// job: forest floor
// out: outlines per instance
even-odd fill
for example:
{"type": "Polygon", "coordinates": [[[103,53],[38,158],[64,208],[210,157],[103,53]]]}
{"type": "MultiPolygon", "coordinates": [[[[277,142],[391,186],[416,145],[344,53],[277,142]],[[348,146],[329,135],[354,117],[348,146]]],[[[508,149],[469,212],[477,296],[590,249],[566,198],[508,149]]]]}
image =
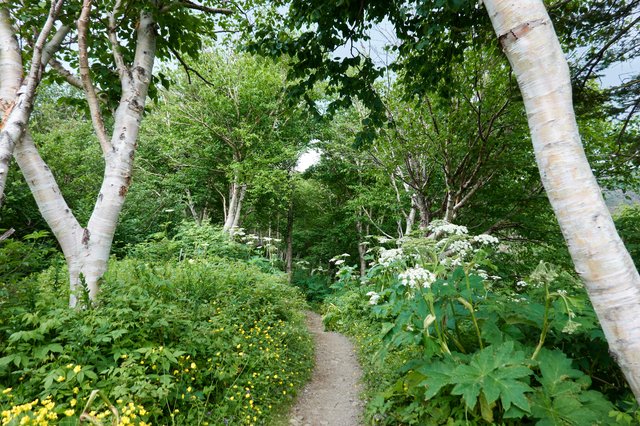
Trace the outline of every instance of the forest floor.
{"type": "Polygon", "coordinates": [[[289,426],[357,426],[362,424],[362,411],[364,405],[359,396],[362,390],[362,386],[360,382],[362,372],[356,357],[353,344],[344,336],[338,333],[324,331],[321,316],[313,312],[307,312],[307,324],[315,340],[315,365],[311,379],[300,393],[290,413],[289,426]]]}

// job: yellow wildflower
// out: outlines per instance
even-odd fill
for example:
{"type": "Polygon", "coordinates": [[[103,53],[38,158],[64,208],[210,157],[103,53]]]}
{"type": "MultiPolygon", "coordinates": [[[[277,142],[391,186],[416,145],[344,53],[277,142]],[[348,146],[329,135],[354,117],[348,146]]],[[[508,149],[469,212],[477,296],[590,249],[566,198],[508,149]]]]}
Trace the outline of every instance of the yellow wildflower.
{"type": "Polygon", "coordinates": [[[73,414],[74,416],[75,411],[72,409],[68,409],[64,411],[64,414],[68,417],[72,416],[73,414]]]}

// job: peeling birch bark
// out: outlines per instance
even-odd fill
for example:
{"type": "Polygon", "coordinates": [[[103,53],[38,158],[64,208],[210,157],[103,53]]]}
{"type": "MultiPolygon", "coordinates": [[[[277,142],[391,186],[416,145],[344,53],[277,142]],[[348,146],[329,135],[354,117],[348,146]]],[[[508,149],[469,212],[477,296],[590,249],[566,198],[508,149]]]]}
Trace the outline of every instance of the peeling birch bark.
{"type": "Polygon", "coordinates": [[[47,18],[34,44],[30,70],[28,76],[23,80],[23,67],[21,54],[5,0],[0,0],[0,72],[0,112],[2,116],[0,127],[0,207],[2,204],[9,167],[15,146],[21,139],[27,127],[34,103],[37,88],[41,80],[43,71],[46,64],[54,51],[58,49],[68,31],[68,27],[62,26],[47,45],[47,39],[56,21],[64,0],[57,0],[52,2],[47,18]]]}
{"type": "Polygon", "coordinates": [[[69,306],[74,307],[78,304],[78,295],[82,290],[82,285],[86,285],[90,299],[95,300],[99,290],[99,280],[105,272],[117,223],[131,180],[135,150],[155,57],[155,24],[150,13],[143,12],[140,17],[134,63],[121,76],[122,96],[114,117],[114,129],[108,151],[104,153],[105,161],[104,179],[93,211],[86,227],[80,225],[66,203],[49,168],[40,156],[27,130],[16,145],[14,155],[35,199],[40,211],[60,244],[69,268],[71,294],[69,306]]]}
{"type": "Polygon", "coordinates": [[[0,205],[2,205],[6,183],[15,142],[11,134],[2,131],[7,125],[7,120],[14,107],[13,101],[22,81],[23,73],[23,68],[21,54],[10,19],[8,11],[1,1],[0,6],[0,117],[0,205]]]}
{"type": "Polygon", "coordinates": [[[483,0],[491,21],[516,76],[523,97],[536,158],[544,186],[566,241],[577,272],[583,280],[610,347],[610,352],[621,368],[636,398],[640,402],[640,289],[640,277],[627,250],[619,237],[584,152],[574,114],[569,68],[542,0],[483,0]]]}

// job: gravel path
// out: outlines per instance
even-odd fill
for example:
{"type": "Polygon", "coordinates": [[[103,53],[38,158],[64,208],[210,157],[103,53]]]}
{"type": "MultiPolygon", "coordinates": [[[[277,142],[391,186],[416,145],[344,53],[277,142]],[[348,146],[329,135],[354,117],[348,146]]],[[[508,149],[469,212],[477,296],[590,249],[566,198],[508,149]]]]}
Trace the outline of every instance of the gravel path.
{"type": "Polygon", "coordinates": [[[338,333],[324,331],[321,316],[312,312],[307,312],[307,324],[314,337],[316,345],[315,365],[311,380],[301,392],[291,412],[289,423],[292,426],[358,426],[362,424],[361,419],[363,404],[359,397],[362,388],[360,383],[361,371],[351,342],[344,336],[338,333]]]}

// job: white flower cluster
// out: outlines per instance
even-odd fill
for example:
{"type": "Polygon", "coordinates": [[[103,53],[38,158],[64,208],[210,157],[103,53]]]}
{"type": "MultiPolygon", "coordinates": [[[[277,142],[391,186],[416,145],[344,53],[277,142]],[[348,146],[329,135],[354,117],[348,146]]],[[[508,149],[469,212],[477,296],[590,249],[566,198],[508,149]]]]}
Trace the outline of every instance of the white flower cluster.
{"type": "Polygon", "coordinates": [[[572,320],[573,319],[569,319],[569,320],[564,327],[563,326],[562,332],[569,334],[571,334],[575,333],[580,326],[581,324],[572,320]]]}
{"type": "Polygon", "coordinates": [[[452,235],[467,235],[468,231],[467,227],[453,224],[445,221],[434,221],[428,226],[428,230],[437,235],[445,234],[452,235]]]}
{"type": "Polygon", "coordinates": [[[496,244],[500,243],[499,242],[498,238],[495,237],[487,234],[481,234],[473,237],[473,241],[485,245],[496,244]]]}
{"type": "Polygon", "coordinates": [[[337,266],[339,266],[345,263],[345,258],[351,256],[347,253],[345,253],[335,256],[328,261],[332,263],[333,263],[337,266]]]}
{"type": "Polygon", "coordinates": [[[398,275],[402,285],[407,286],[414,288],[421,286],[425,288],[429,288],[431,284],[435,281],[436,277],[433,273],[420,267],[408,268],[405,272],[398,275]]]}
{"type": "Polygon", "coordinates": [[[403,255],[403,251],[401,248],[395,249],[387,249],[381,248],[378,263],[384,266],[388,266],[397,260],[401,259],[403,255]]]}
{"type": "Polygon", "coordinates": [[[464,258],[467,254],[469,252],[473,251],[473,247],[471,245],[468,241],[458,240],[451,243],[448,249],[452,252],[457,254],[460,258],[464,258]]]}
{"type": "Polygon", "coordinates": [[[370,296],[369,303],[371,305],[376,305],[379,299],[380,299],[380,295],[377,293],[373,291],[371,291],[366,294],[369,298],[370,296]]]}

